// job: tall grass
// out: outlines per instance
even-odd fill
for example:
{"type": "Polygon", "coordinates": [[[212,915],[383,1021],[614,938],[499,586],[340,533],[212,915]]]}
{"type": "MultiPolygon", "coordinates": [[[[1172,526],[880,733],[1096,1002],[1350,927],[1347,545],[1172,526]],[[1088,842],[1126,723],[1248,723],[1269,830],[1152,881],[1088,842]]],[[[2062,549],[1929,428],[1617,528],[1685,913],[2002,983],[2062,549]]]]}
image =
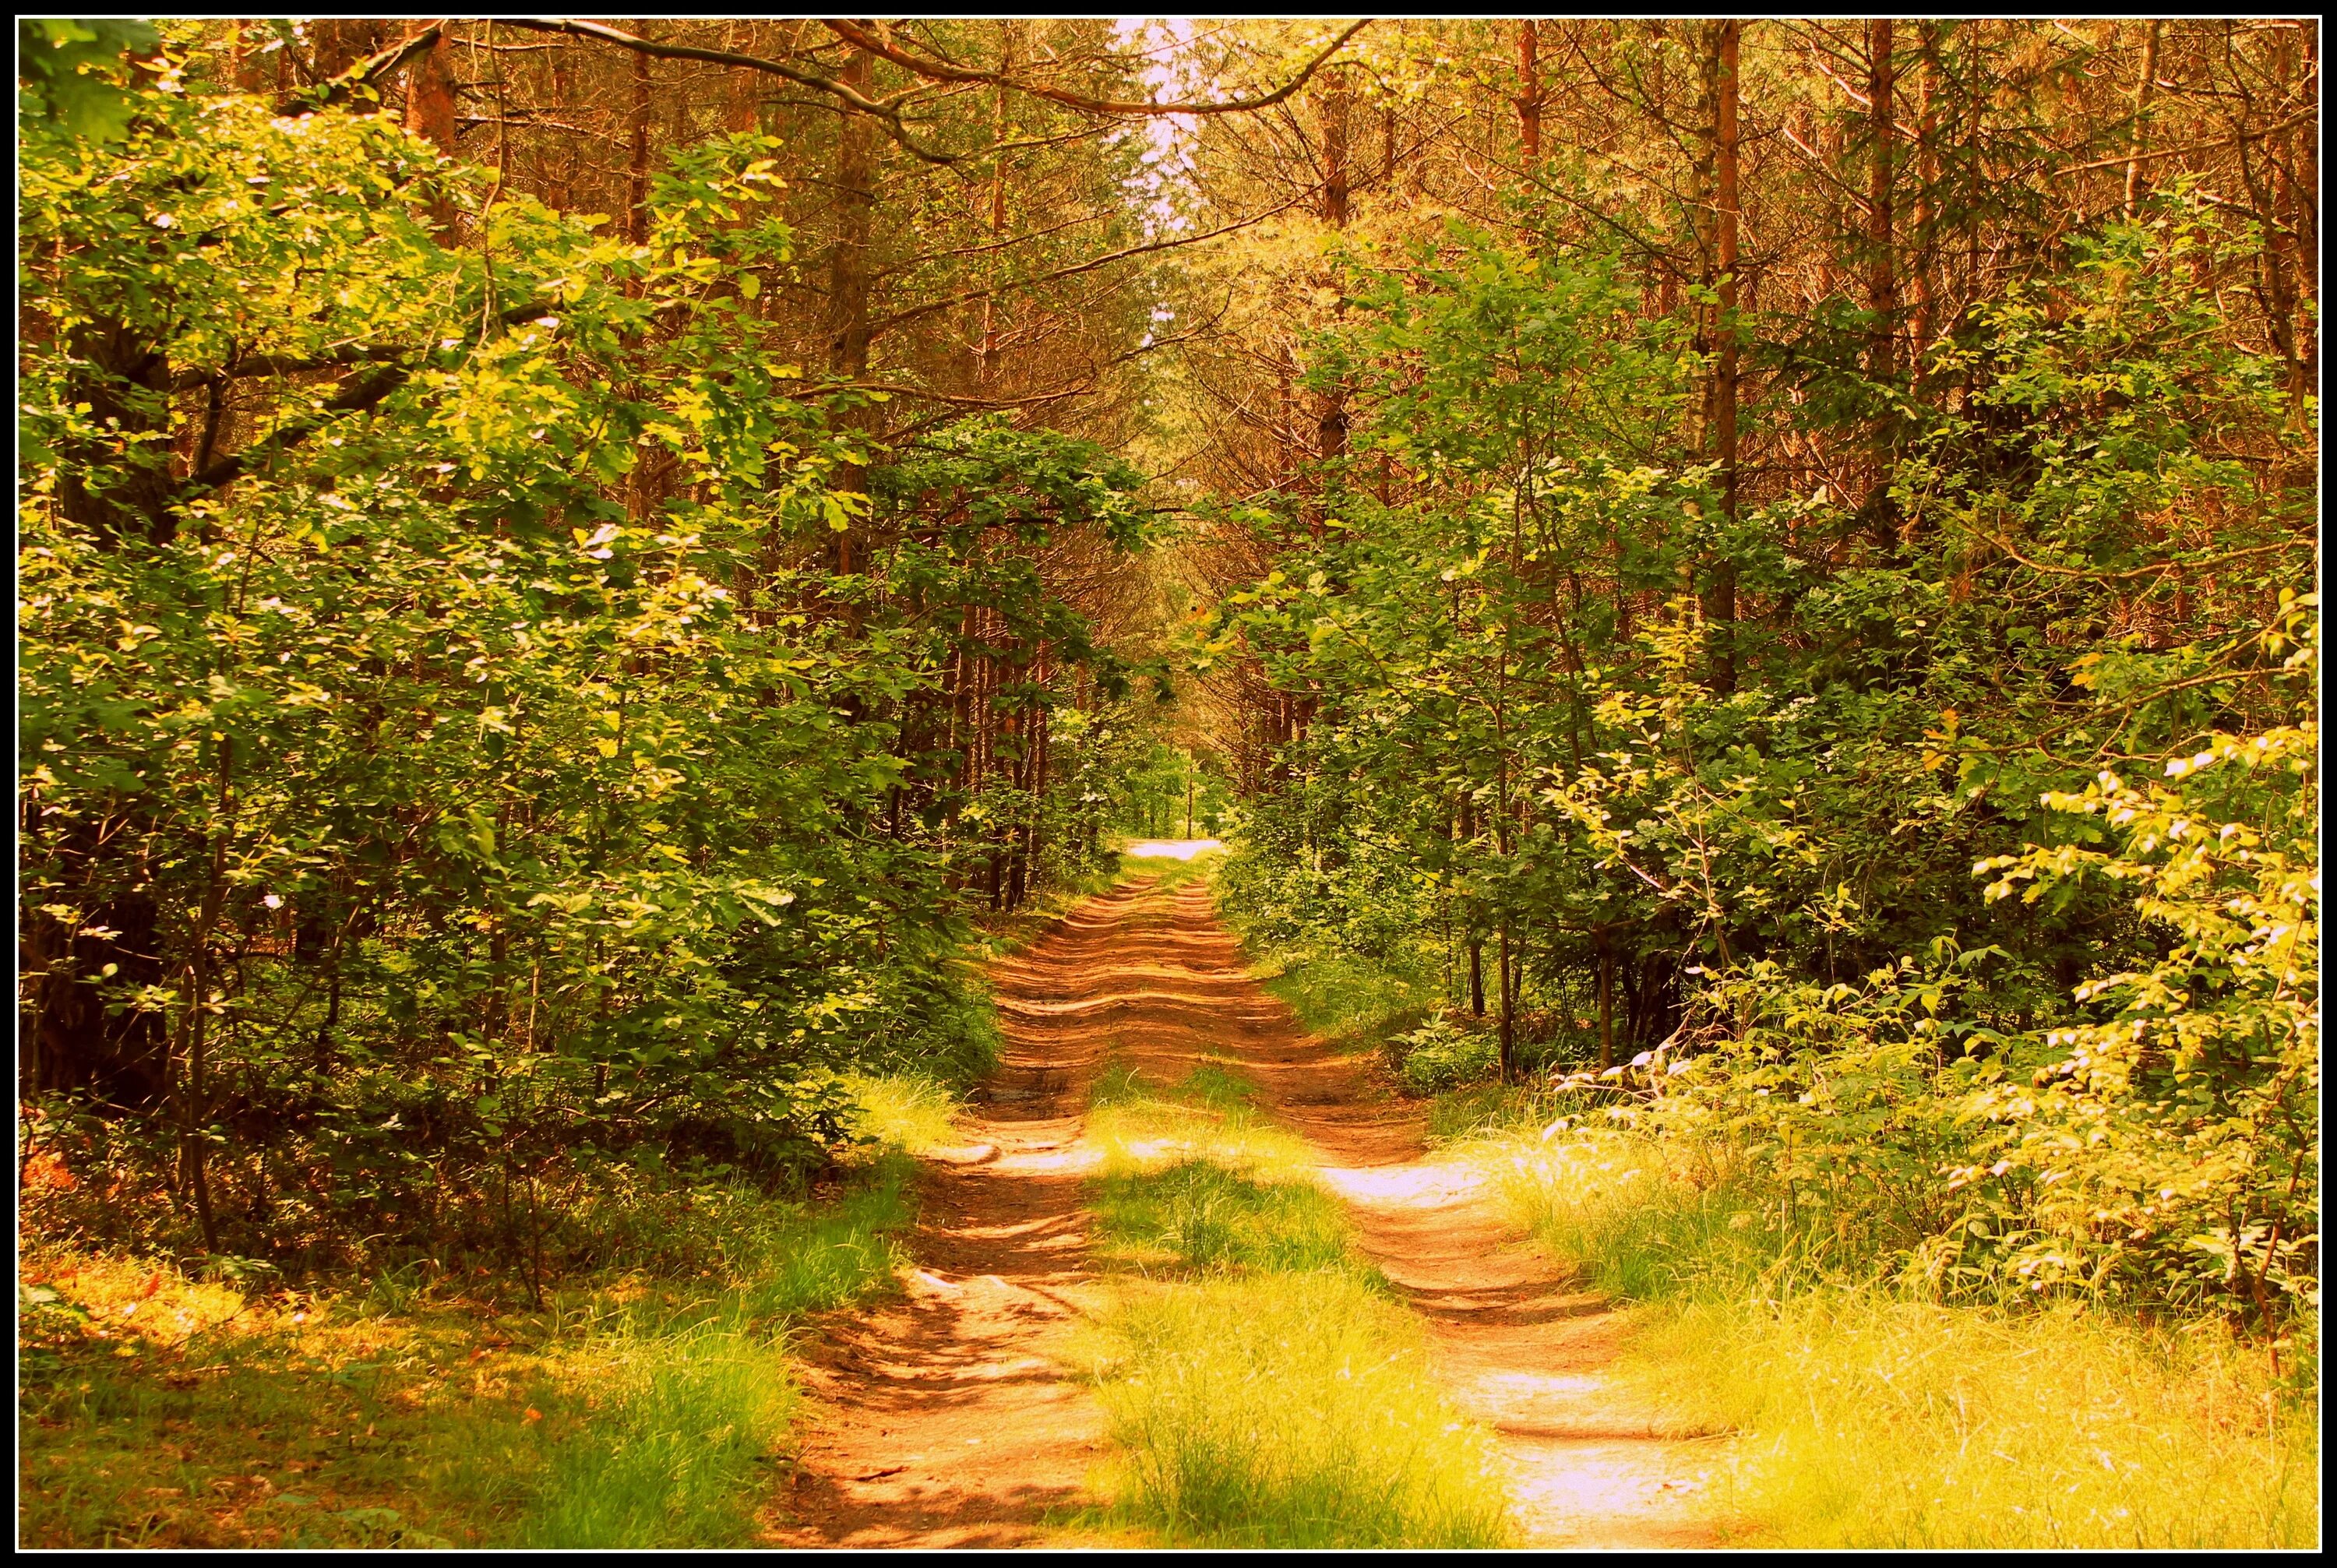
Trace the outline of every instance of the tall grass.
{"type": "Polygon", "coordinates": [[[1740,1519],[1745,1544],[1787,1547],[2238,1549],[2312,1547],[2319,1543],[2318,1440],[2314,1405],[2282,1396],[2261,1355],[2212,1324],[2156,1333],[2076,1306],[2030,1313],[1930,1304],[1869,1289],[1806,1294],[1770,1307],[1689,1302],[1661,1313],[1636,1346],[1633,1371],[1676,1412],[1747,1433],[1716,1499],[1740,1519]]]}
{"type": "Polygon", "coordinates": [[[1173,1085],[1156,1084],[1120,1065],[1098,1083],[1088,1131],[1104,1151],[1096,1206],[1103,1257],[1150,1279],[1129,1279],[1101,1323],[1094,1368],[1122,1459],[1114,1512],[1176,1544],[1252,1547],[1497,1546],[1504,1538],[1506,1499],[1484,1434],[1456,1417],[1424,1375],[1420,1328],[1357,1253],[1344,1208],[1312,1180],[1311,1152],[1302,1141],[1266,1122],[1251,1102],[1252,1085],[1225,1066],[1206,1063],[1173,1085]]]}
{"type": "Polygon", "coordinates": [[[409,1270],[335,1289],[264,1295],[249,1285],[196,1279],[164,1262],[48,1249],[26,1256],[20,1308],[24,1540],[45,1546],[721,1546],[749,1541],[766,1464],[781,1456],[796,1400],[783,1337],[801,1317],[889,1289],[914,1206],[905,1154],[878,1157],[828,1202],[792,1201],[744,1185],[675,1191],[593,1218],[629,1269],[547,1285],[542,1307],[483,1315],[474,1278],[409,1270]]]}
{"type": "Polygon", "coordinates": [[[1173,1085],[1157,1085],[1121,1063],[1108,1067],[1091,1090],[1088,1135],[1103,1150],[1102,1170],[1095,1200],[1099,1237],[1108,1259],[1141,1271],[1290,1271],[1364,1267],[1352,1255],[1350,1227],[1341,1204],[1311,1178],[1310,1152],[1303,1142],[1266,1121],[1251,1102],[1254,1085],[1221,1063],[1203,1063],[1173,1085]]]}
{"type": "Polygon", "coordinates": [[[877,1145],[916,1154],[962,1142],[955,1121],[961,1102],[952,1086],[930,1075],[912,1073],[852,1073],[842,1075],[858,1108],[854,1130],[877,1145]]]}
{"type": "Polygon", "coordinates": [[[1441,999],[1441,988],[1433,979],[1334,950],[1280,948],[1257,954],[1255,968],[1264,989],[1288,1006],[1305,1029],[1344,1049],[1381,1046],[1389,1037],[1420,1025],[1441,999]]]}
{"type": "MultiPolygon", "coordinates": [[[[719,1294],[674,1302],[650,1298],[611,1314],[612,1331],[588,1338],[582,1357],[596,1361],[587,1415],[552,1452],[545,1475],[514,1533],[519,1545],[574,1548],[708,1547],[746,1544],[751,1535],[757,1480],[787,1427],[798,1399],[780,1334],[803,1316],[864,1299],[886,1289],[905,1256],[896,1237],[914,1219],[911,1160],[895,1139],[854,1184],[817,1207],[767,1206],[726,1228],[722,1272],[734,1283],[719,1294]]],[[[931,1096],[889,1080],[874,1097],[897,1120],[913,1126],[929,1112],[931,1096]]]]}
{"type": "Polygon", "coordinates": [[[1189,1270],[1291,1272],[1350,1268],[1350,1234],[1345,1216],[1335,1198],[1308,1184],[1259,1181],[1208,1160],[1184,1159],[1159,1170],[1112,1174],[1103,1178],[1096,1204],[1100,1239],[1120,1257],[1142,1269],[1166,1265],[1189,1270]]]}
{"type": "Polygon", "coordinates": [[[607,1356],[584,1428],[552,1450],[542,1485],[513,1534],[518,1546],[574,1549],[727,1546],[748,1544],[753,1532],[752,1500],[774,1443],[784,1434],[798,1396],[778,1347],[737,1329],[708,1328],[621,1343],[607,1356]]]}
{"type": "Polygon", "coordinates": [[[1505,1541],[1504,1498],[1485,1435],[1456,1418],[1427,1386],[1418,1328],[1407,1313],[1343,1270],[1321,1270],[1218,1280],[1128,1297],[1110,1318],[1113,1351],[1099,1368],[1112,1436],[1124,1453],[1123,1513],[1179,1544],[1232,1547],[1493,1547],[1505,1541]]]}
{"type": "Polygon", "coordinates": [[[1788,1547],[2056,1548],[2306,1547],[2318,1541],[2317,1344],[2276,1377],[2266,1352],[2215,1321],[2165,1328],[2088,1302],[1942,1304],[1920,1273],[1883,1266],[1894,1238],[1848,1233],[1843,1209],[1794,1211],[1717,1138],[1596,1135],[1539,1139],[1528,1132],[1476,1145],[1536,1234],[1612,1294],[1644,1305],[1625,1371],[1683,1428],[1742,1434],[1716,1497],[1744,1544],[1788,1547]],[[1872,1271],[1855,1275],[1846,1262],[1863,1255],[1872,1271]]]}
{"type": "Polygon", "coordinates": [[[1185,858],[1138,856],[1122,852],[1119,858],[1123,870],[1152,877],[1159,890],[1171,890],[1193,881],[1212,881],[1226,858],[1226,852],[1221,849],[1208,851],[1185,858]]]}

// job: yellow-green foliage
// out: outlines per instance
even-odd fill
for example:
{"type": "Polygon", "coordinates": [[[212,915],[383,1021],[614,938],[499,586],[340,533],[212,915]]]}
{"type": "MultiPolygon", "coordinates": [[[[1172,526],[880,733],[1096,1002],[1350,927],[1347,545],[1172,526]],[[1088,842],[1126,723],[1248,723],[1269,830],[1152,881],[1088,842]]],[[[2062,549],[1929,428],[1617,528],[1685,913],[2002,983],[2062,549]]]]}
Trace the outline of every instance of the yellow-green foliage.
{"type": "Polygon", "coordinates": [[[1504,1541],[1504,1495],[1483,1433],[1455,1417],[1423,1375],[1419,1328],[1406,1312],[1344,1270],[1312,1270],[1128,1292],[1108,1319],[1097,1371],[1126,1475],[1119,1506],[1177,1544],[1267,1547],[1491,1547],[1504,1541]]]}
{"type": "Polygon", "coordinates": [[[2317,1399],[2299,1400],[2275,1388],[2263,1353],[2208,1324],[2187,1333],[2150,1334],[2080,1307],[2027,1313],[1913,1302],[1872,1290],[1802,1296],[1777,1308],[1700,1303],[1660,1310],[1636,1345],[1636,1369],[1680,1420],[1745,1432],[1718,1502],[1745,1529],[1744,1544],[1791,1547],[1979,1549],[2054,1548],[2309,1548],[2319,1543],[2317,1399]]]}

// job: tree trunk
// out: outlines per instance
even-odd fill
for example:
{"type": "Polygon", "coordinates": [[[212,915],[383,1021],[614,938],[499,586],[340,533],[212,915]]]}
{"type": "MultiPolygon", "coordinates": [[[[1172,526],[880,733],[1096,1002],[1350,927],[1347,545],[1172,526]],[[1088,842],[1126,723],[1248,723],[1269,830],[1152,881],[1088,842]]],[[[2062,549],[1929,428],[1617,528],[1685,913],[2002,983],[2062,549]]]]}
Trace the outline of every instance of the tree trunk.
{"type": "MultiPolygon", "coordinates": [[[[842,112],[835,171],[836,231],[829,260],[829,369],[847,383],[865,380],[870,349],[868,251],[875,202],[875,130],[868,115],[847,108],[842,112]]],[[[872,59],[866,51],[855,48],[838,74],[838,82],[864,93],[868,84],[872,59]]],[[[858,568],[853,529],[838,530],[833,542],[836,572],[847,574],[858,568]]],[[[836,485],[842,491],[865,493],[866,479],[863,465],[839,466],[836,485]]],[[[848,428],[865,429],[869,420],[868,405],[851,409],[840,422],[848,428]]]]}
{"type": "Polygon", "coordinates": [[[1613,1065],[1613,1006],[1614,957],[1607,936],[1602,933],[1599,944],[1597,975],[1599,1040],[1599,1067],[1602,1072],[1613,1065]]]}
{"type": "MultiPolygon", "coordinates": [[[[1343,230],[1348,222],[1350,203],[1349,130],[1352,89],[1345,65],[1332,68],[1322,106],[1325,180],[1322,196],[1322,219],[1334,230],[1343,230]]],[[[1335,383],[1323,391],[1317,423],[1316,456],[1325,466],[1337,463],[1347,456],[1349,436],[1348,390],[1343,383],[1335,383]]],[[[1309,511],[1314,536],[1321,537],[1325,510],[1321,501],[1309,511]]],[[[1333,475],[1326,470],[1321,481],[1325,492],[1333,488],[1333,475]]],[[[1339,281],[1335,271],[1331,282],[1335,289],[1339,281]]]]}
{"type": "MultiPolygon", "coordinates": [[[[448,158],[456,156],[456,101],[452,71],[453,40],[442,30],[438,39],[425,54],[407,65],[406,130],[448,158]]],[[[455,238],[455,208],[443,185],[436,185],[430,204],[431,223],[443,243],[455,238]]]]}
{"type": "Polygon", "coordinates": [[[1895,142],[1893,24],[1890,18],[1875,18],[1869,22],[1870,154],[1868,229],[1869,267],[1869,308],[1873,319],[1869,339],[1869,377],[1877,383],[1889,382],[1895,374],[1894,328],[1897,302],[1893,245],[1894,224],[1892,164],[1895,142]]]}
{"type": "Polygon", "coordinates": [[[377,17],[325,18],[314,24],[312,56],[314,79],[320,83],[337,78],[385,45],[386,27],[385,20],[377,17]]]}
{"type": "Polygon", "coordinates": [[[1926,21],[1921,31],[1917,137],[1917,181],[1911,238],[1915,252],[1911,279],[1913,293],[1910,372],[1920,375],[1922,357],[1931,346],[1933,325],[1932,269],[1939,171],[1937,145],[1941,72],[1939,54],[1939,23],[1926,21]]]}
{"type": "Polygon", "coordinates": [[[2155,18],[2149,22],[2146,35],[2143,57],[2135,93],[2129,156],[2126,169],[2122,209],[2125,215],[2133,216],[2145,191],[2145,159],[2148,145],[2149,113],[2156,93],[2164,19],[2155,18]]]}
{"type": "Polygon", "coordinates": [[[1499,987],[1499,1005],[1498,1035],[1500,1080],[1505,1083],[1511,1082],[1514,1075],[1515,1046],[1515,973],[1512,959],[1511,933],[1505,920],[1500,927],[1497,963],[1499,987]]]}
{"type": "Polygon", "coordinates": [[[632,245],[645,244],[649,236],[649,179],[650,164],[649,134],[651,108],[651,68],[649,55],[637,52],[632,54],[632,98],[629,122],[630,139],[627,192],[627,238],[632,245]]]}
{"type": "MultiPolygon", "coordinates": [[[[983,296],[975,387],[977,396],[987,397],[992,384],[997,339],[995,288],[986,287],[983,296]]],[[[988,224],[992,246],[997,246],[1005,226],[1006,210],[1003,152],[992,154],[988,209],[988,224]]],[[[994,147],[1005,142],[1007,120],[1007,90],[1002,83],[993,90],[992,137],[994,147]]],[[[1001,20],[1001,74],[1012,70],[1015,35],[1012,20],[1001,20]]],[[[996,275],[995,251],[985,263],[985,283],[996,275]]]]}
{"type": "MultiPolygon", "coordinates": [[[[1466,946],[1472,1017],[1482,1019],[1486,1011],[1482,968],[1482,940],[1474,919],[1473,899],[1463,905],[1468,933],[1466,946]]],[[[1476,835],[1472,797],[1464,790],[1460,800],[1460,840],[1464,847],[1473,845],[1476,835]]]]}
{"type": "Polygon", "coordinates": [[[1518,22],[1517,48],[1519,91],[1515,103],[1519,123],[1521,163],[1530,176],[1534,171],[1540,156],[1542,95],[1538,64],[1539,44],[1538,23],[1531,18],[1518,22]]]}
{"type": "MultiPolygon", "coordinates": [[[[1738,66],[1740,22],[1730,18],[1716,24],[1708,64],[1713,195],[1707,280],[1717,295],[1709,394],[1710,455],[1720,469],[1724,535],[1731,535],[1739,513],[1739,348],[1736,316],[1738,306],[1738,66]]],[[[1707,626],[1711,684],[1719,694],[1733,693],[1736,685],[1736,571],[1726,536],[1710,561],[1704,610],[1707,626]]]]}

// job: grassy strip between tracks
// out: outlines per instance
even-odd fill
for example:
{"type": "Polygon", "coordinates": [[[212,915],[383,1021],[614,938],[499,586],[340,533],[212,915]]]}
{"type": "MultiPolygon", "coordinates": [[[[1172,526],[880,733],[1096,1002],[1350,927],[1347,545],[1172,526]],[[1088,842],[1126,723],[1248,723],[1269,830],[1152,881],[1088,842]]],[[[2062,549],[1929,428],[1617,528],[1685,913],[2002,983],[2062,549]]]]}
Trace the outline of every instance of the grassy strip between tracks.
{"type": "Polygon", "coordinates": [[[1142,1527],[1172,1544],[1232,1547],[1484,1547],[1505,1540],[1505,1502],[1487,1437],[1447,1407],[1421,1370],[1425,1347],[1417,1323],[1356,1255],[1342,1206],[1309,1179],[1306,1148],[1250,1106],[1248,1084],[1223,1065],[1205,1063],[1175,1084],[1152,1082],[1120,1066],[1099,1081],[1087,1132],[1105,1151],[1097,1199],[1100,1256],[1120,1273],[1114,1305],[1092,1335],[1088,1356],[1120,1453],[1108,1485],[1111,1522],[1142,1527]]]}
{"type": "Polygon", "coordinates": [[[922,1080],[865,1078],[856,1085],[879,1143],[839,1183],[801,1201],[741,1187],[670,1186],[630,1194],[611,1210],[631,1233],[611,1250],[639,1266],[546,1285],[540,1307],[504,1282],[412,1269],[334,1288],[288,1289],[36,1241],[20,1261],[20,1543],[38,1546],[714,1546],[751,1544],[788,1451],[797,1399],[786,1336],[803,1316],[888,1292],[913,1211],[910,1151],[948,1138],[949,1094],[922,1080]]]}

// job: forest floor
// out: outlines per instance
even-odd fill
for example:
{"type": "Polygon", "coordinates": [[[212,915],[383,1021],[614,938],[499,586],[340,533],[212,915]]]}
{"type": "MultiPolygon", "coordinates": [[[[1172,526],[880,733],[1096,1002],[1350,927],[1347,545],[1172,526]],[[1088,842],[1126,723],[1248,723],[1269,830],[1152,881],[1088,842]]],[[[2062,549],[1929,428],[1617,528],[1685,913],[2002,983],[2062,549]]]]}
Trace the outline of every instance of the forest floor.
{"type": "Polygon", "coordinates": [[[766,1524],[775,1544],[1010,1546],[1093,1535],[1093,1479],[1106,1457],[1106,1414],[1068,1349],[1109,1294],[1091,1251],[1088,1184],[1102,1156],[1082,1131],[1089,1090],[1107,1064],[1168,1083],[1214,1062],[1254,1083],[1264,1107],[1313,1148],[1321,1181],[1348,1203],[1362,1250],[1426,1327],[1434,1376],[1452,1405],[1492,1432],[1506,1476],[1517,1544],[1576,1547],[1682,1547],[1716,1544],[1706,1488],[1716,1456],[1710,1442],[1668,1440],[1605,1372],[1618,1348],[1619,1318],[1503,1218],[1477,1172],[1426,1152],[1424,1112],[1388,1095],[1358,1060],[1315,1039],[1250,975],[1203,882],[1139,876],[1087,902],[992,972],[1007,1053],[964,1121],[969,1143],[929,1161],[906,1294],[897,1304],[831,1315],[807,1358],[814,1402],[793,1478],[766,1524]]]}

